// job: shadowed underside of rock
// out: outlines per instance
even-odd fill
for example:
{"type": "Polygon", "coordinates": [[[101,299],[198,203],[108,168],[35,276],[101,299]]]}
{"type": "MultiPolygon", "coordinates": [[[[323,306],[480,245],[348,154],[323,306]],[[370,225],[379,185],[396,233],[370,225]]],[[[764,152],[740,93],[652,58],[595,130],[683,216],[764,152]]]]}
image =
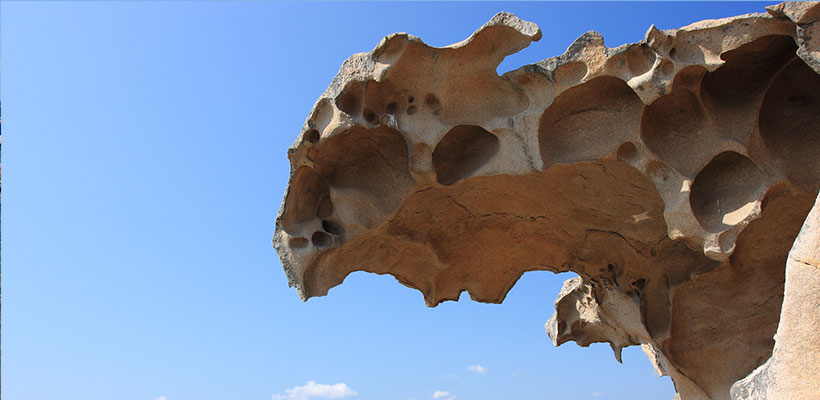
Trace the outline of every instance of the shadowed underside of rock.
{"type": "MultiPolygon", "coordinates": [[[[405,285],[421,291],[428,306],[455,299],[466,290],[475,301],[499,303],[524,272],[536,269],[579,274],[565,283],[545,328],[556,345],[572,340],[583,346],[608,341],[619,360],[622,347],[640,344],[660,373],[671,376],[681,399],[780,398],[792,388],[768,382],[795,369],[792,343],[819,343],[815,329],[777,327],[781,317],[795,314],[788,307],[820,311],[801,301],[817,285],[802,277],[784,291],[787,258],[820,187],[820,42],[811,38],[820,25],[820,4],[784,3],[759,14],[704,21],[676,30],[649,29],[643,42],[608,49],[597,32],[588,32],[575,41],[564,54],[497,76],[496,69],[503,58],[542,38],[538,26],[501,12],[466,40],[444,48],[431,47],[404,32],[385,37],[374,50],[350,57],[316,104],[288,155],[293,169],[277,222],[274,243],[291,284],[303,299],[324,295],[354,270],[390,274],[405,285]]],[[[806,269],[789,274],[819,278],[817,245],[800,249],[806,269]]],[[[805,393],[820,393],[816,368],[807,370],[814,383],[801,379],[805,393]]]]}

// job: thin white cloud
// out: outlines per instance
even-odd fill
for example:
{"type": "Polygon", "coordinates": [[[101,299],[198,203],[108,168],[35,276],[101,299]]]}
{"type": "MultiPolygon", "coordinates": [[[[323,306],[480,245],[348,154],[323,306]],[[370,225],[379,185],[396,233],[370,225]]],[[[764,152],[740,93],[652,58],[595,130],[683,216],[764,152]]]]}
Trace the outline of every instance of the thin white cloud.
{"type": "Polygon", "coordinates": [[[455,400],[457,396],[451,394],[447,391],[436,390],[432,395],[431,397],[436,400],[440,399],[447,400],[455,400]]]}
{"type": "Polygon", "coordinates": [[[153,400],[167,400],[169,399],[165,396],[161,396],[159,397],[158,397],[155,399],[153,400]]]}
{"type": "Polygon", "coordinates": [[[604,393],[600,392],[594,392],[590,394],[592,395],[590,396],[594,397],[599,398],[604,396],[604,393]]]}
{"type": "Polygon", "coordinates": [[[349,397],[357,396],[356,392],[344,383],[328,384],[319,384],[313,381],[308,381],[306,385],[302,386],[297,386],[285,390],[285,394],[278,394],[273,396],[271,400],[299,400],[322,399],[339,399],[349,397]]]}
{"type": "Polygon", "coordinates": [[[470,372],[477,374],[483,374],[487,372],[489,370],[485,367],[480,365],[471,365],[467,367],[470,372]]]}

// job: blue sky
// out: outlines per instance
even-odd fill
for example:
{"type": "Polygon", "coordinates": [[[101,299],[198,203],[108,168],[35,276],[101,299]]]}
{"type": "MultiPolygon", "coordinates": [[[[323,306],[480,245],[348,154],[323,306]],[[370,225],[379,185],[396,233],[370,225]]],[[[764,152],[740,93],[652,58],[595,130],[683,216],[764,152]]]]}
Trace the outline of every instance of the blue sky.
{"type": "Polygon", "coordinates": [[[602,33],[609,47],[640,40],[651,23],[663,29],[680,27],[701,19],[764,11],[764,3],[336,3],[208,2],[58,3],[4,1],[0,6],[3,124],[2,266],[2,378],[4,399],[139,400],[320,399],[334,394],[356,400],[409,399],[671,399],[674,392],[669,378],[658,378],[638,347],[624,350],[624,365],[618,364],[607,345],[553,347],[543,330],[562,282],[573,275],[531,271],[520,280],[502,305],[475,304],[466,297],[429,310],[420,295],[388,277],[356,272],[326,296],[302,303],[288,284],[271,244],[274,222],[288,176],[286,153],[314,102],[350,54],[371,50],[385,34],[403,30],[439,46],[461,41],[501,9],[540,25],[544,39],[504,61],[501,72],[559,54],[579,35],[593,29],[602,33]]]}

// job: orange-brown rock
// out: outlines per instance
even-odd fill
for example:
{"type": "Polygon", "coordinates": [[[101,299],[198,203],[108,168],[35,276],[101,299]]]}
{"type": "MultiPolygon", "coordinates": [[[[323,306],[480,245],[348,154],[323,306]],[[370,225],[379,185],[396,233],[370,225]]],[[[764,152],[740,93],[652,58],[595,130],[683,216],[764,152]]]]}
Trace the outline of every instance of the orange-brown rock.
{"type": "Polygon", "coordinates": [[[572,340],[583,346],[593,342],[610,342],[618,359],[623,346],[641,345],[660,373],[671,376],[681,399],[787,399],[789,393],[820,398],[820,265],[818,210],[804,225],[820,185],[820,24],[819,3],[783,3],[763,13],[700,22],[675,30],[649,29],[643,42],[608,49],[598,33],[588,32],[575,41],[564,54],[497,76],[496,69],[503,58],[542,38],[538,26],[501,12],[464,41],[444,48],[431,47],[410,34],[386,36],[372,51],[351,56],[316,104],[288,155],[293,169],[277,222],[274,243],[291,284],[303,299],[324,295],[354,270],[390,274],[404,284],[421,291],[429,307],[458,297],[465,290],[476,301],[499,302],[526,270],[573,271],[580,276],[565,283],[546,328],[555,345],[572,340]]]}

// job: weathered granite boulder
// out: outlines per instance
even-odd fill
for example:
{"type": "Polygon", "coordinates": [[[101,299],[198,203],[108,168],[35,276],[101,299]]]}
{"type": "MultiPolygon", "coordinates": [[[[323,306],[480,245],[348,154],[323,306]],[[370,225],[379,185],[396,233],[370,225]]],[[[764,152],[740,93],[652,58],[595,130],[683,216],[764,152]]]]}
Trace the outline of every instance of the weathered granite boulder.
{"type": "Polygon", "coordinates": [[[316,104],[288,155],[292,167],[289,184],[277,221],[274,243],[291,284],[303,299],[324,295],[354,270],[390,274],[404,284],[421,291],[428,306],[455,299],[466,290],[475,301],[500,302],[523,273],[530,270],[573,271],[580,276],[565,283],[546,328],[555,345],[572,340],[583,346],[593,342],[609,342],[619,359],[622,347],[640,344],[660,373],[671,376],[681,399],[768,399],[820,398],[820,210],[803,225],[820,187],[820,3],[783,3],[763,13],[699,22],[677,30],[649,29],[643,42],[608,49],[599,33],[587,32],[562,54],[499,76],[495,70],[503,58],[542,38],[538,26],[501,12],[464,41],[441,49],[403,32],[385,37],[372,51],[351,56],[316,104]]]}

